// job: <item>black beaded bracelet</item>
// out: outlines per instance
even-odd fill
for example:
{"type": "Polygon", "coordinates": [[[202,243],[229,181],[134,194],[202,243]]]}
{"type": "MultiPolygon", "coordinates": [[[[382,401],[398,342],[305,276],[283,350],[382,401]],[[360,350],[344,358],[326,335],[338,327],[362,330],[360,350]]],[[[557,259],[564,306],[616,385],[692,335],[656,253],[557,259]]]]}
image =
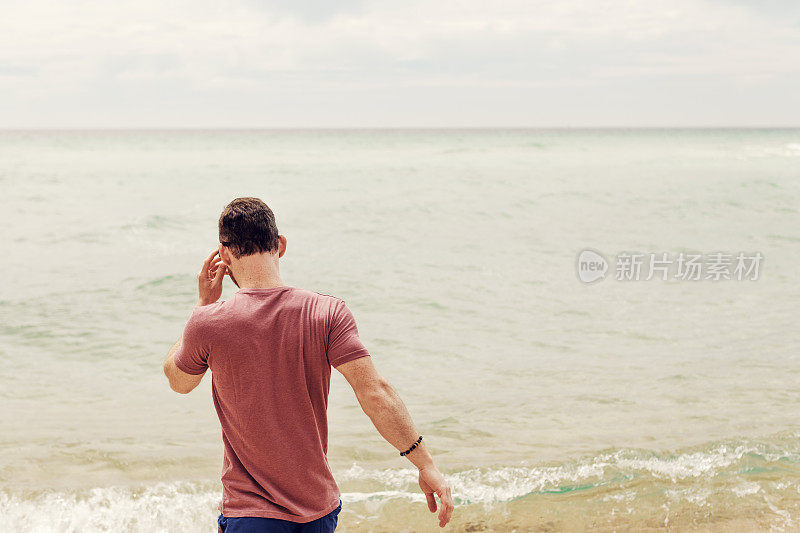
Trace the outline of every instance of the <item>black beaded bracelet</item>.
{"type": "Polygon", "coordinates": [[[411,452],[419,445],[423,438],[421,434],[419,437],[413,445],[407,450],[403,452],[400,452],[400,456],[404,456],[410,453],[411,452]]]}

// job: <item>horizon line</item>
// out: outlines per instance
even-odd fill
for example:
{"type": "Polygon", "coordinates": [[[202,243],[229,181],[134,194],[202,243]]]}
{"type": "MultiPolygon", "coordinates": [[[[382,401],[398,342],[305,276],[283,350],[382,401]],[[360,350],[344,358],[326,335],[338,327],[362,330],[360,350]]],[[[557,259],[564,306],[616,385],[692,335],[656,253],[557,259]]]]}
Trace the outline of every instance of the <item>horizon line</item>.
{"type": "Polygon", "coordinates": [[[54,126],[32,127],[0,127],[0,132],[39,132],[100,131],[118,132],[133,131],[335,131],[350,130],[354,131],[385,130],[438,130],[442,131],[455,130],[637,130],[787,130],[800,129],[800,125],[789,126],[761,125],[742,125],[730,126],[696,125],[672,126],[660,125],[638,126],[619,126],[609,125],[607,126],[145,126],[123,127],[73,126],[68,127],[54,126]]]}

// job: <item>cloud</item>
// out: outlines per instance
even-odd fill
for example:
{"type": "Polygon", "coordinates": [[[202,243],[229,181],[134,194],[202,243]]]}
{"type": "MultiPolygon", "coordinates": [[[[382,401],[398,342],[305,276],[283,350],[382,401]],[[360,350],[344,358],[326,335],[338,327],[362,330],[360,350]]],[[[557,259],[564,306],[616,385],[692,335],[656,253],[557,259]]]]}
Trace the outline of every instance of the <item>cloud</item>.
{"type": "Polygon", "coordinates": [[[256,0],[250,0],[248,6],[252,9],[266,13],[292,17],[312,24],[325,22],[339,15],[361,12],[366,4],[363,0],[271,0],[267,2],[256,0]]]}
{"type": "Polygon", "coordinates": [[[761,123],[789,120],[800,125],[797,97],[800,74],[800,13],[793,2],[770,1],[759,3],[683,0],[636,2],[617,0],[593,1],[448,1],[238,2],[123,0],[107,2],[29,0],[5,7],[0,26],[0,79],[2,123],[11,126],[233,126],[554,125],[579,123],[582,109],[588,126],[668,122],[675,109],[689,110],[694,123],[752,121],[754,109],[762,111],[761,123]],[[709,94],[726,91],[731,108],[716,109],[726,98],[714,100],[709,94]],[[662,94],[662,87],[672,87],[675,101],[662,94]],[[648,109],[648,95],[663,108],[648,109]],[[606,101],[605,114],[590,107],[606,101]]]}

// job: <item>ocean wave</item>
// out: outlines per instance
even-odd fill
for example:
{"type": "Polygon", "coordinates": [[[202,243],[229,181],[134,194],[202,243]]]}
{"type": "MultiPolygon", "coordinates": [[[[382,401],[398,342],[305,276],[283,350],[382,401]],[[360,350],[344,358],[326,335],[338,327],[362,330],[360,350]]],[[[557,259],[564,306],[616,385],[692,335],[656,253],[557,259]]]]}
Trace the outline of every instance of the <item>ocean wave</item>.
{"type": "MultiPolygon", "coordinates": [[[[574,505],[589,506],[597,512],[639,508],[674,509],[688,506],[698,509],[716,505],[745,505],[749,509],[760,508],[784,525],[796,523],[797,516],[785,505],[800,500],[800,433],[788,433],[762,441],[734,441],[715,443],[674,453],[661,453],[647,450],[623,449],[605,452],[577,460],[548,465],[501,465],[493,467],[463,469],[446,473],[459,507],[479,505],[486,509],[511,505],[541,505],[541,498],[566,498],[574,505]]],[[[218,482],[175,482],[129,487],[101,487],[85,490],[15,492],[0,488],[0,531],[206,531],[217,512],[220,490],[218,482]]],[[[342,489],[343,503],[353,509],[405,508],[425,501],[417,485],[417,473],[415,468],[373,469],[355,464],[335,475],[342,489]]]]}
{"type": "Polygon", "coordinates": [[[219,498],[219,491],[211,489],[207,484],[181,483],[160,483],[142,488],[104,487],[85,491],[63,492],[48,491],[40,493],[15,494],[0,491],[0,531],[55,533],[60,532],[113,531],[209,531],[208,510],[215,508],[219,498]]]}
{"type": "MultiPolygon", "coordinates": [[[[675,453],[660,453],[646,450],[624,449],[609,452],[562,464],[505,466],[464,470],[452,473],[448,476],[455,497],[462,503],[500,503],[538,494],[568,493],[611,485],[620,485],[635,480],[668,486],[692,481],[698,478],[708,479],[727,474],[754,474],[782,470],[792,477],[800,478],[800,434],[792,433],[779,438],[778,443],[762,442],[724,442],[675,453]]],[[[378,484],[389,494],[414,490],[417,481],[416,470],[411,468],[399,469],[370,470],[355,464],[336,478],[344,482],[369,480],[378,484]]]]}

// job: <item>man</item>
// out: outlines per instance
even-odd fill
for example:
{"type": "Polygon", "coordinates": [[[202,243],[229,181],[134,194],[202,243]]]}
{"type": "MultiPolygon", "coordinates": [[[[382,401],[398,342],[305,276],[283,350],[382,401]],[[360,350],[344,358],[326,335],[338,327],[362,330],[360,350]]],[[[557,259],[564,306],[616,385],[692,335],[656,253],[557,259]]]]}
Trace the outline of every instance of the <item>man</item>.
{"type": "Polygon", "coordinates": [[[219,507],[218,530],[228,533],[285,531],[333,532],[341,506],[340,493],[327,462],[327,403],[332,366],[342,373],[354,390],[360,405],[382,436],[419,469],[419,483],[432,513],[438,508],[434,493],[439,497],[439,524],[442,528],[449,522],[454,506],[449,486],[435,465],[399,396],[377,371],[359,337],[354,317],[341,299],[285,285],[279,273],[279,259],[286,253],[287,239],[278,232],[271,208],[257,198],[236,198],[224,209],[219,220],[219,246],[205,260],[198,276],[199,298],[182,336],[170,350],[163,367],[172,389],[185,395],[196,387],[209,367],[212,372],[212,396],[222,429],[224,452],[222,475],[223,494],[219,507]],[[218,302],[226,273],[239,288],[231,300],[218,302]]]}

